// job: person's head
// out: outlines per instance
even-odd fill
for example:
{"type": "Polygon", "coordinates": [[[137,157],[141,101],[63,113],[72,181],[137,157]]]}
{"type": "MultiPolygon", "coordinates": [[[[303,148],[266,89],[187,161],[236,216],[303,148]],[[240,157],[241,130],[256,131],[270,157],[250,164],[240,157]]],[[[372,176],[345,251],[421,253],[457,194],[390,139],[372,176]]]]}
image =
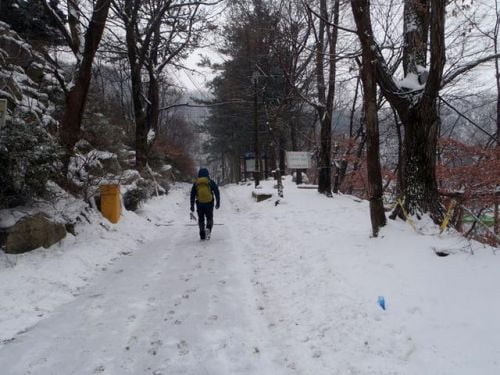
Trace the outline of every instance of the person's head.
{"type": "Polygon", "coordinates": [[[200,169],[198,173],[198,177],[209,177],[209,172],[207,168],[200,168],[200,169]]]}

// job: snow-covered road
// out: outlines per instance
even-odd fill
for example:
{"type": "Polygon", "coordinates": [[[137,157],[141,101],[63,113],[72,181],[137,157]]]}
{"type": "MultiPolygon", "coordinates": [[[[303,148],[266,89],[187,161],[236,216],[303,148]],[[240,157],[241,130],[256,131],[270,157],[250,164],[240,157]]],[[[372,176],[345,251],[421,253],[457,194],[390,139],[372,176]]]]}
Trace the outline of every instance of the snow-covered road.
{"type": "MultiPolygon", "coordinates": [[[[251,199],[252,185],[233,185],[222,189],[222,207],[215,215],[215,225],[211,241],[200,242],[196,226],[189,225],[188,185],[176,186],[168,196],[149,201],[138,215],[128,213],[119,225],[95,234],[97,250],[77,242],[89,237],[89,233],[65,240],[60,252],[41,250],[19,258],[17,266],[3,269],[0,281],[9,284],[0,289],[7,304],[0,312],[0,374],[81,375],[88,374],[209,375],[343,375],[347,374],[462,375],[492,375],[500,373],[500,302],[498,296],[500,258],[490,248],[466,241],[454,233],[438,235],[436,228],[423,220],[417,234],[407,223],[390,221],[377,240],[369,237],[368,203],[349,196],[324,197],[311,190],[300,190],[287,180],[284,199],[276,206],[275,199],[257,203],[251,199]],[[68,269],[89,276],[88,285],[81,285],[67,275],[68,269]],[[99,265],[91,274],[77,264],[99,265]],[[385,311],[377,303],[378,296],[384,296],[387,304],[385,311]],[[449,251],[451,255],[443,258],[435,255],[435,250],[449,251]],[[136,249],[130,242],[131,238],[144,242],[136,249]],[[97,257],[106,250],[111,252],[106,260],[97,257]],[[40,275],[34,275],[33,267],[39,267],[40,275]],[[19,290],[14,289],[13,282],[20,282],[19,290]],[[15,333],[24,323],[24,332],[15,333]]],[[[272,181],[267,181],[263,190],[272,191],[272,181]]]]}
{"type": "Polygon", "coordinates": [[[0,367],[3,374],[229,374],[277,374],[284,373],[273,362],[272,338],[265,322],[257,312],[250,277],[251,269],[242,255],[238,235],[232,232],[238,226],[226,225],[234,221],[233,208],[226,200],[216,215],[216,223],[226,224],[215,226],[212,240],[201,242],[197,236],[197,227],[186,225],[186,213],[189,206],[186,195],[170,222],[163,229],[162,238],[145,244],[141,250],[122,257],[111,266],[88,288],[74,300],[0,349],[0,367]],[[268,347],[264,352],[261,343],[268,347]]]}

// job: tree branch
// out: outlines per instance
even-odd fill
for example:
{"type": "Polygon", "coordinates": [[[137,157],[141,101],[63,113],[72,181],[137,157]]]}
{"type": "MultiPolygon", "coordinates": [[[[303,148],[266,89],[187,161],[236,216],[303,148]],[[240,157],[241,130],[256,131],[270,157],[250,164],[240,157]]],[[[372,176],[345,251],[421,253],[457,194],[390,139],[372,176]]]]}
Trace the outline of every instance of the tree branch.
{"type": "Polygon", "coordinates": [[[42,0],[42,4],[44,8],[48,11],[55,22],[59,31],[60,31],[69,46],[74,54],[77,55],[78,51],[72,38],[72,37],[66,28],[63,21],[59,16],[57,13],[47,1],[48,0],[42,0]]]}
{"type": "Polygon", "coordinates": [[[500,54],[493,54],[495,55],[490,55],[476,60],[469,63],[463,66],[457,68],[451,72],[447,73],[443,78],[441,84],[441,88],[446,86],[459,76],[471,70],[477,66],[495,59],[500,58],[500,54]]]}

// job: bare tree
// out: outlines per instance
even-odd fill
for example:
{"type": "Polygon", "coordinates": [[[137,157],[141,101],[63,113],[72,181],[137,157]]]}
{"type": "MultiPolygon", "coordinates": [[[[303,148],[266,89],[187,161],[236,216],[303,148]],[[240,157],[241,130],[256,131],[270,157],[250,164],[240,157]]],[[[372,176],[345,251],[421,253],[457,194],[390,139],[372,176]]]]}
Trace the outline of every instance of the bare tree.
{"type": "MultiPolygon", "coordinates": [[[[496,145],[496,154],[497,162],[500,162],[500,65],[499,58],[500,57],[496,56],[494,61],[495,63],[495,78],[497,91],[496,110],[497,108],[496,127],[496,136],[497,140],[496,145]]],[[[494,51],[495,55],[499,54],[499,48],[498,44],[499,42],[500,20],[500,5],[498,0],[495,0],[495,22],[493,35],[494,51]]],[[[499,198],[497,194],[495,201],[494,208],[494,234],[500,234],[500,221],[499,198]]],[[[498,185],[495,190],[498,191],[498,185]]]]}
{"type": "MultiPolygon", "coordinates": [[[[335,97],[336,65],[336,51],[338,36],[338,28],[333,26],[339,24],[340,6],[340,0],[333,0],[332,18],[332,22],[329,22],[330,18],[326,0],[319,0],[319,23],[318,27],[314,27],[315,47],[315,67],[316,83],[318,102],[313,104],[317,112],[321,127],[320,134],[319,169],[318,192],[330,196],[332,195],[331,170],[331,160],[332,122],[335,97]],[[325,73],[325,60],[328,67],[325,73]],[[328,73],[328,80],[324,77],[328,73]]],[[[314,25],[314,13],[310,9],[310,22],[314,25]]]]}
{"type": "MultiPolygon", "coordinates": [[[[370,206],[370,215],[371,219],[373,236],[377,237],[380,228],[386,224],[385,212],[382,197],[383,193],[379,149],[379,139],[377,95],[376,72],[376,57],[375,52],[371,47],[369,41],[373,36],[366,33],[363,29],[360,24],[371,24],[370,16],[369,12],[362,12],[355,17],[358,29],[358,34],[362,48],[362,61],[360,69],[361,78],[363,85],[363,109],[366,121],[367,138],[367,160],[368,182],[368,190],[370,206]]],[[[352,0],[351,4],[354,13],[360,10],[355,8],[357,0],[352,0]]]]}
{"type": "Polygon", "coordinates": [[[63,87],[65,92],[65,109],[61,124],[60,134],[62,142],[67,149],[67,156],[64,167],[67,168],[69,157],[73,152],[73,148],[80,138],[80,128],[92,74],[92,66],[96,52],[102,37],[109,11],[111,0],[97,0],[91,2],[91,15],[88,23],[84,28],[82,20],[84,14],[79,0],[67,0],[69,30],[65,25],[58,12],[50,4],[47,0],[43,0],[43,5],[50,13],[56,22],[69,47],[76,59],[76,63],[73,69],[71,82],[63,87]]]}
{"type": "Polygon", "coordinates": [[[404,31],[405,41],[403,53],[403,66],[405,77],[412,79],[408,85],[397,85],[392,76],[374,38],[369,14],[371,6],[367,0],[352,1],[352,8],[359,35],[365,36],[360,40],[364,48],[373,48],[376,65],[377,81],[384,95],[396,110],[405,130],[402,170],[402,190],[405,197],[405,204],[410,213],[430,212],[437,221],[441,216],[441,211],[435,173],[437,136],[440,118],[438,113],[437,102],[445,61],[444,27],[445,23],[445,3],[439,0],[406,0],[404,11],[404,31]],[[430,69],[427,71],[427,50],[430,44],[430,69]],[[419,85],[425,85],[422,90],[415,90],[419,85]]]}
{"type": "Polygon", "coordinates": [[[179,66],[179,62],[189,48],[196,44],[202,29],[206,24],[206,20],[199,10],[202,5],[214,5],[220,1],[213,2],[174,0],[113,0],[113,10],[118,17],[125,32],[126,48],[126,54],[129,62],[132,90],[132,97],[136,126],[135,146],[136,150],[136,165],[139,170],[147,165],[148,135],[150,130],[158,130],[160,106],[160,88],[166,67],[172,65],[179,66]]]}

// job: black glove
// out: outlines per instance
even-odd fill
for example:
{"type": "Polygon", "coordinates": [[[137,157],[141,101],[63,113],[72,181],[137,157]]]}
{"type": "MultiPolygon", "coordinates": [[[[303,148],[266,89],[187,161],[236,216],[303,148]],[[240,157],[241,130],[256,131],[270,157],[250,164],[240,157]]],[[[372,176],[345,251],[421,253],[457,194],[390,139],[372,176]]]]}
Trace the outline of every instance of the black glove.
{"type": "Polygon", "coordinates": [[[221,203],[217,202],[215,208],[218,209],[220,208],[220,204],[221,203]]]}
{"type": "Polygon", "coordinates": [[[194,212],[195,211],[194,206],[191,206],[190,208],[191,212],[194,212]]]}

